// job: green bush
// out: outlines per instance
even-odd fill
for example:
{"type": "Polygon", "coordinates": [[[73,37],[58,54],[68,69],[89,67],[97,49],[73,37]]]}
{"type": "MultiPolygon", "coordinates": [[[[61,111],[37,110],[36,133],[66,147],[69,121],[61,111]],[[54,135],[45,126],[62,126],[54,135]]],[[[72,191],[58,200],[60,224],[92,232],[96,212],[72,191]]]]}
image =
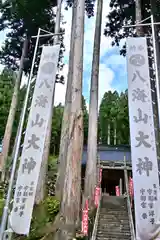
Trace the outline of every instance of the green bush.
{"type": "Polygon", "coordinates": [[[50,156],[49,159],[48,167],[47,182],[47,188],[48,196],[54,196],[55,194],[55,186],[57,174],[57,157],[53,156],[50,156]]]}
{"type": "Polygon", "coordinates": [[[2,217],[4,205],[5,202],[4,199],[0,199],[0,219],[2,217]]]}
{"type": "Polygon", "coordinates": [[[48,214],[50,219],[48,220],[52,221],[55,217],[59,211],[60,206],[60,202],[56,199],[54,198],[56,197],[50,197],[52,196],[48,197],[47,197],[45,201],[46,202],[47,210],[48,214]]]}

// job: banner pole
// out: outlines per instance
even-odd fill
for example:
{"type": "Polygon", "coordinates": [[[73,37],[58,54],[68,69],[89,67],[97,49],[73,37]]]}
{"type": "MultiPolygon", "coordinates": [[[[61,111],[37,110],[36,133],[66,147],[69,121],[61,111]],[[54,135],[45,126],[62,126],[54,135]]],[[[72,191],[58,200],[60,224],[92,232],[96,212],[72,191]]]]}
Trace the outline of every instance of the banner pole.
{"type": "Polygon", "coordinates": [[[155,67],[155,71],[156,87],[157,100],[158,110],[158,124],[160,130],[160,88],[159,81],[158,66],[157,56],[156,45],[156,40],[155,33],[154,20],[153,13],[151,16],[151,23],[152,33],[153,47],[154,57],[155,67]]]}
{"type": "Polygon", "coordinates": [[[23,109],[22,116],[20,124],[19,134],[17,138],[17,143],[15,151],[13,158],[13,165],[11,173],[11,175],[9,183],[8,191],[6,200],[5,205],[3,212],[1,224],[0,233],[0,240],[4,239],[3,238],[3,237],[7,223],[9,207],[11,197],[12,193],[12,190],[16,168],[18,157],[21,140],[21,139],[25,117],[27,106],[29,95],[31,83],[34,66],[36,57],[37,49],[38,49],[39,37],[41,29],[39,27],[38,31],[36,43],[32,63],[28,84],[25,100],[23,109]]]}

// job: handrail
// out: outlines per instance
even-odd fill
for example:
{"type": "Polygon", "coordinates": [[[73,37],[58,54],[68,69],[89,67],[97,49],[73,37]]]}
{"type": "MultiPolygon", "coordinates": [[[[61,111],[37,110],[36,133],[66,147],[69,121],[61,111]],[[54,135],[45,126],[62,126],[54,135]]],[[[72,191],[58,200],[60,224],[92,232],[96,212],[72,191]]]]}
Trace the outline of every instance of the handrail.
{"type": "Polygon", "coordinates": [[[124,172],[125,181],[127,196],[127,204],[129,219],[131,234],[132,240],[136,240],[135,233],[135,231],[134,226],[132,213],[131,208],[131,204],[129,194],[129,190],[128,186],[129,188],[128,179],[128,175],[127,170],[125,167],[124,172]]]}
{"type": "Polygon", "coordinates": [[[96,213],[96,215],[93,229],[92,234],[91,240],[96,240],[97,230],[99,217],[100,211],[101,201],[102,195],[102,191],[100,188],[100,198],[98,206],[96,213]]]}

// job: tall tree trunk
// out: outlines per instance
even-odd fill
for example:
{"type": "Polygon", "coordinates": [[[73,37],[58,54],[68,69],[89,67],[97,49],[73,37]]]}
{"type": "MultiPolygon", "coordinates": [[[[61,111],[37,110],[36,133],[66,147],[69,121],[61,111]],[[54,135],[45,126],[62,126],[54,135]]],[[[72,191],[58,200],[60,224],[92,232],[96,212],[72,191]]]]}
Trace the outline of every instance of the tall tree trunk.
{"type": "Polygon", "coordinates": [[[95,28],[94,44],[93,55],[92,67],[91,80],[90,98],[89,113],[89,118],[88,139],[88,151],[86,171],[85,180],[85,190],[84,194],[85,198],[89,197],[89,201],[92,206],[93,201],[94,191],[96,183],[97,175],[96,177],[97,163],[97,143],[98,121],[98,89],[99,73],[100,51],[101,36],[102,14],[103,4],[103,0],[98,0],[97,7],[96,25],[95,28]]]}
{"type": "MultiPolygon", "coordinates": [[[[45,141],[43,154],[41,167],[37,187],[35,201],[36,204],[38,204],[44,200],[46,192],[46,180],[48,164],[48,161],[50,149],[51,134],[52,128],[52,122],[53,114],[54,102],[55,88],[54,90],[53,97],[52,101],[53,107],[51,111],[50,117],[48,125],[47,130],[45,141]]],[[[60,24],[61,16],[62,0],[58,0],[57,3],[56,21],[55,28],[55,32],[56,34],[60,32],[60,24]]],[[[57,36],[54,37],[54,44],[57,44],[59,39],[57,34],[57,36]]]]}
{"type": "Polygon", "coordinates": [[[75,236],[76,224],[79,220],[80,201],[81,189],[81,163],[83,147],[83,122],[82,99],[82,89],[83,67],[83,54],[84,32],[84,20],[85,4],[85,0],[74,0],[74,7],[77,8],[76,15],[75,23],[74,42],[74,46],[73,53],[74,51],[73,65],[73,69],[72,94],[72,99],[70,116],[69,121],[69,142],[67,152],[67,161],[63,193],[60,211],[61,221],[59,228],[54,239],[62,240],[71,240],[75,236]]]}
{"type": "MultiPolygon", "coordinates": [[[[136,12],[136,22],[137,24],[141,22],[142,20],[141,4],[141,0],[136,0],[135,4],[136,12]]],[[[136,30],[138,36],[143,36],[144,32],[143,34],[143,27],[142,26],[138,26],[137,25],[136,30]]]]}
{"type": "Polygon", "coordinates": [[[63,115],[62,127],[61,134],[60,149],[59,154],[59,158],[58,162],[59,162],[57,179],[56,184],[56,196],[60,201],[61,199],[63,190],[65,174],[66,167],[67,151],[69,139],[69,120],[71,108],[72,97],[71,93],[72,89],[73,69],[74,46],[74,34],[75,30],[76,12],[76,7],[73,7],[72,12],[72,19],[71,34],[70,47],[69,66],[67,82],[67,86],[65,100],[65,105],[63,115]]]}
{"type": "Polygon", "coordinates": [[[18,75],[16,75],[15,80],[15,84],[12,99],[9,113],[4,135],[3,142],[2,154],[1,161],[1,170],[2,172],[1,177],[1,181],[4,181],[5,177],[5,167],[8,156],[10,144],[10,140],[11,138],[13,125],[16,112],[17,109],[18,97],[20,85],[23,72],[24,60],[27,54],[29,40],[28,37],[26,37],[24,43],[20,63],[18,75]]]}

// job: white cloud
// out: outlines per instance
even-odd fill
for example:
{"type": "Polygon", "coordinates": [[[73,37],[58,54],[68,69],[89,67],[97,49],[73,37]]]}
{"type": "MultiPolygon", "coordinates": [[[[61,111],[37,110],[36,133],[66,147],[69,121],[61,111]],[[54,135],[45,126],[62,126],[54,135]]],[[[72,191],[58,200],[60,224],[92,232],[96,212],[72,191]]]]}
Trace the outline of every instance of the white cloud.
{"type": "Polygon", "coordinates": [[[112,91],[114,90],[111,86],[112,83],[114,78],[114,72],[109,68],[107,68],[105,64],[100,64],[100,68],[99,81],[99,105],[101,101],[105,92],[110,91],[108,90],[112,91]]]}
{"type": "MultiPolygon", "coordinates": [[[[127,71],[127,67],[126,58],[125,58],[122,56],[115,54],[111,55],[108,59],[107,57],[107,61],[112,68],[113,71],[118,71],[119,78],[121,78],[125,76],[126,76],[127,71]]],[[[123,79],[126,81],[126,78],[123,79]]]]}
{"type": "MultiPolygon", "coordinates": [[[[114,91],[115,90],[111,87],[114,77],[114,72],[104,64],[100,64],[99,81],[99,91],[98,104],[99,106],[103,97],[104,93],[110,90],[110,91],[114,91]]],[[[87,100],[86,105],[87,105],[87,109],[89,109],[89,97],[85,100],[87,100]]],[[[89,83],[89,87],[90,89],[90,85],[89,83]]]]}
{"type": "Polygon", "coordinates": [[[120,55],[115,54],[111,55],[111,56],[107,58],[108,63],[111,65],[113,65],[113,67],[117,65],[124,65],[126,63],[126,59],[122,56],[120,55]]]}

